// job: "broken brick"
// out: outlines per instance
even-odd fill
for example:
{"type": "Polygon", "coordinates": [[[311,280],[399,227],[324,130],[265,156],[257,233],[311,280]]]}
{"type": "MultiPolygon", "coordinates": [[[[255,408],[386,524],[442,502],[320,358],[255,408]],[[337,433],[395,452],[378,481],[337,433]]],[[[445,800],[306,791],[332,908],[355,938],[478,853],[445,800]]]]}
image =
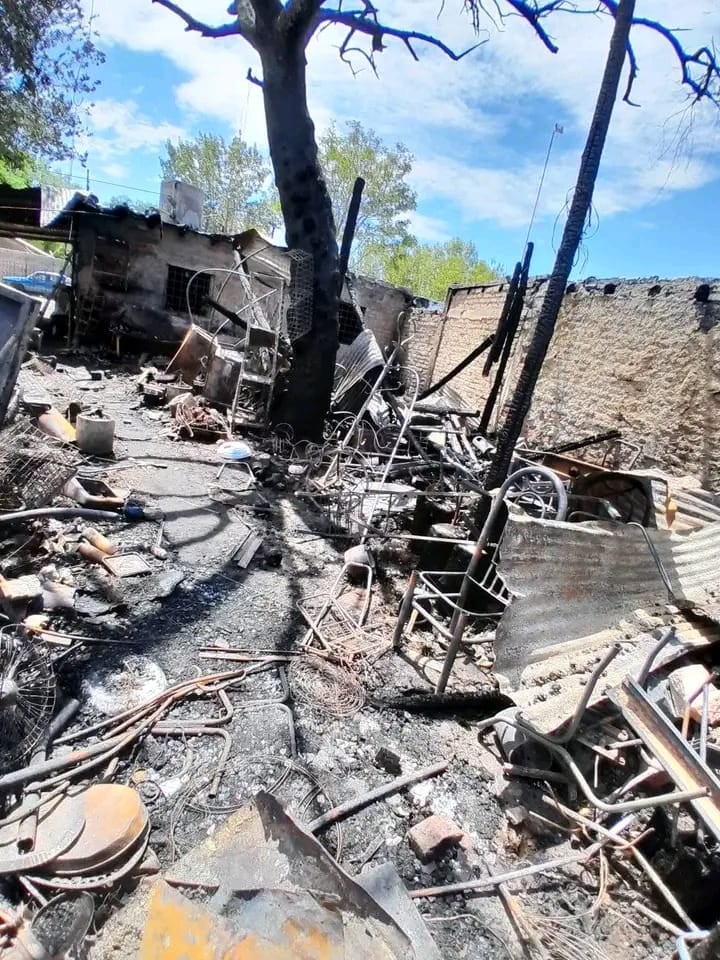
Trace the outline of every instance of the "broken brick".
{"type": "Polygon", "coordinates": [[[459,828],[457,824],[445,817],[438,815],[432,815],[411,828],[408,833],[409,844],[415,854],[421,862],[427,863],[435,859],[450,848],[459,844],[464,836],[463,830],[459,828]]]}

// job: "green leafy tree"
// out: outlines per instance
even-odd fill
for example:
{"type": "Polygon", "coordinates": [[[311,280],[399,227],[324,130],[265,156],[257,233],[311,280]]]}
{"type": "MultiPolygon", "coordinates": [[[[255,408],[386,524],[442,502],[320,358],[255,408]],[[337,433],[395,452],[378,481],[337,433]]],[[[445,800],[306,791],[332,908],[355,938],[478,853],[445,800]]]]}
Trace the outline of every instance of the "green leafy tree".
{"type": "Polygon", "coordinates": [[[320,139],[318,145],[320,163],[332,204],[338,235],[342,235],[349,203],[356,178],[360,175],[366,182],[356,228],[351,264],[362,271],[369,255],[376,256],[378,251],[391,251],[409,239],[409,221],[406,215],[416,209],[416,194],[407,182],[414,159],[409,150],[400,142],[391,147],[385,145],[373,130],[364,128],[357,120],[346,123],[346,133],[341,132],[334,123],[320,139]]]}
{"type": "Polygon", "coordinates": [[[418,296],[422,296],[432,300],[443,301],[451,285],[477,284],[495,281],[499,277],[495,269],[479,258],[475,245],[471,242],[456,238],[443,243],[430,244],[408,243],[386,260],[382,270],[383,278],[389,282],[408,289],[418,296]]]}
{"type": "Polygon", "coordinates": [[[14,163],[0,156],[0,183],[19,189],[35,186],[73,187],[72,181],[64,174],[51,168],[43,159],[24,156],[14,163]]]}
{"type": "Polygon", "coordinates": [[[40,156],[55,161],[71,156],[75,137],[83,128],[83,99],[96,88],[96,80],[92,77],[93,68],[104,59],[97,48],[80,0],[11,0],[0,4],[0,156],[14,166],[21,166],[24,158],[40,156]]]}
{"type": "Polygon", "coordinates": [[[203,216],[203,229],[209,232],[232,234],[252,227],[271,232],[281,223],[271,187],[270,169],[256,147],[248,145],[238,133],[228,144],[221,135],[201,133],[193,140],[168,141],[166,145],[167,156],[160,161],[164,179],[177,179],[203,190],[205,197],[203,216]]]}
{"type": "Polygon", "coordinates": [[[22,189],[28,187],[32,184],[33,176],[33,169],[31,161],[27,158],[22,158],[16,163],[12,163],[0,156],[0,183],[11,187],[14,189],[22,189]]]}

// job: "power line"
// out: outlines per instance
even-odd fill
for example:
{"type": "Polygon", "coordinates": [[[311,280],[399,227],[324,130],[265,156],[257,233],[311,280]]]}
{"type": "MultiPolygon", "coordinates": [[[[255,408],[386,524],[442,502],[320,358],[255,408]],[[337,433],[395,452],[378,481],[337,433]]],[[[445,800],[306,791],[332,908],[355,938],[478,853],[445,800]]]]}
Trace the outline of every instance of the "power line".
{"type": "MultiPolygon", "coordinates": [[[[123,184],[105,180],[91,176],[89,180],[93,183],[98,183],[115,187],[117,188],[150,194],[157,197],[159,191],[155,189],[155,191],[144,188],[135,187],[127,184],[123,184]]],[[[82,181],[82,178],[78,176],[71,176],[67,178],[76,181],[82,181]]]]}

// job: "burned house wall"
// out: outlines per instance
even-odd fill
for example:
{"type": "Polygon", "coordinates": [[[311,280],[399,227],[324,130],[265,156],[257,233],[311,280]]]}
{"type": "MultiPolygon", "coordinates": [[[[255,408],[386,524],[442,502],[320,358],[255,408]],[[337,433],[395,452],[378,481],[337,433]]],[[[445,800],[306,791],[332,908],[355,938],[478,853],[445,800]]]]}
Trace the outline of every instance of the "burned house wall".
{"type": "MultiPolygon", "coordinates": [[[[187,273],[233,267],[233,251],[229,239],[213,237],[158,222],[148,218],[85,214],[79,221],[76,268],[79,321],[90,318],[89,326],[100,332],[117,332],[171,344],[182,339],[191,322],[184,294],[187,273]]],[[[240,282],[232,278],[223,288],[222,302],[230,306],[244,302],[240,282]]],[[[218,295],[227,278],[221,273],[209,273],[197,291],[218,295]]],[[[203,315],[196,302],[193,320],[203,326],[209,326],[208,317],[203,315]]]]}
{"type": "Polygon", "coordinates": [[[361,276],[353,276],[351,281],[353,294],[357,304],[361,308],[365,325],[373,332],[382,350],[386,350],[396,339],[398,331],[398,317],[400,313],[407,310],[413,302],[413,295],[408,291],[384,282],[361,276]]]}
{"type": "MultiPolygon", "coordinates": [[[[439,311],[415,307],[409,311],[403,329],[407,343],[404,349],[402,362],[419,375],[421,391],[430,386],[433,379],[433,370],[443,331],[443,314],[439,311]]],[[[410,381],[406,377],[406,382],[411,386],[410,381]]]]}
{"type": "MultiPolygon", "coordinates": [[[[446,315],[440,318],[441,332],[436,334],[437,344],[430,379],[436,381],[449,372],[496,329],[507,291],[508,283],[498,283],[468,288],[451,288],[446,305],[446,315]]],[[[492,382],[481,376],[486,357],[484,353],[466,367],[452,382],[452,387],[459,392],[471,407],[482,407],[489,391],[492,382]]],[[[421,379],[428,376],[428,370],[422,370],[421,379]]]]}
{"type": "MultiPolygon", "coordinates": [[[[614,428],[621,429],[624,439],[643,448],[640,464],[663,467],[673,473],[690,473],[710,487],[720,490],[720,282],[705,284],[700,279],[592,281],[569,286],[525,428],[527,439],[534,444],[549,444],[614,428]]],[[[442,375],[494,330],[503,305],[507,285],[496,285],[451,291],[432,373],[433,380],[442,375]]],[[[531,281],[525,314],[509,370],[508,384],[515,383],[544,293],[544,280],[531,281]]],[[[453,384],[471,405],[482,406],[491,383],[481,375],[483,358],[470,365],[453,384]]]]}

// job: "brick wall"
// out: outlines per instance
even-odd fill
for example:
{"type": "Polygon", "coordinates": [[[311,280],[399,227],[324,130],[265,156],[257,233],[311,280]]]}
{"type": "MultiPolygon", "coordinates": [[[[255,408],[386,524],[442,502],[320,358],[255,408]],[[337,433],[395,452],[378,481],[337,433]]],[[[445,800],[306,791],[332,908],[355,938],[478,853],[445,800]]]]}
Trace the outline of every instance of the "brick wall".
{"type": "MultiPolygon", "coordinates": [[[[477,287],[452,290],[447,303],[447,318],[444,323],[432,378],[436,381],[452,369],[495,330],[505,300],[508,283],[502,283],[477,287]]],[[[483,353],[452,380],[451,386],[461,394],[471,407],[482,408],[492,382],[481,376],[486,357],[483,353]]]]}
{"type": "Polygon", "coordinates": [[[436,357],[441,338],[443,326],[443,316],[441,312],[418,308],[413,308],[408,314],[404,329],[404,337],[408,338],[407,344],[403,352],[402,361],[406,366],[413,369],[419,376],[421,390],[429,386],[432,381],[436,357]]]}
{"type": "MultiPolygon", "coordinates": [[[[714,489],[720,489],[720,281],[710,282],[709,303],[695,301],[698,279],[664,281],[652,280],[591,281],[569,287],[526,425],[526,435],[531,443],[552,443],[614,428],[622,429],[624,439],[643,446],[642,465],[662,467],[673,473],[690,473],[714,489]]],[[[507,289],[504,284],[451,291],[446,319],[437,318],[441,335],[433,370],[422,370],[423,377],[440,377],[495,329],[507,289]]],[[[525,315],[507,377],[509,388],[514,385],[544,292],[544,280],[531,282],[525,315]]],[[[482,406],[490,385],[481,375],[483,358],[476,360],[452,383],[471,406],[482,406]]]]}

